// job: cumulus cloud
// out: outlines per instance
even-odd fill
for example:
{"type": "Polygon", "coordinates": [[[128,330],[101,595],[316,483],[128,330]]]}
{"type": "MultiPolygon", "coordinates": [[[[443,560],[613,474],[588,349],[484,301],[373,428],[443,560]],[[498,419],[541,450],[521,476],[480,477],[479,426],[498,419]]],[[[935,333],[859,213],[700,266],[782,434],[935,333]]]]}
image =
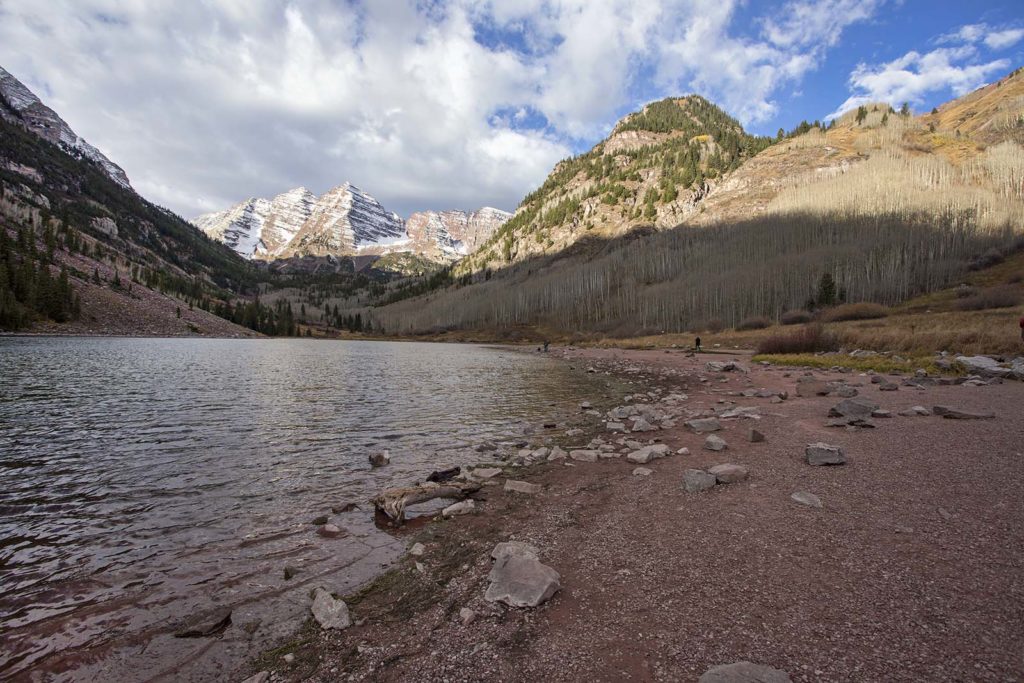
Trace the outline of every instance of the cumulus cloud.
{"type": "Polygon", "coordinates": [[[985,24],[971,24],[960,27],[957,31],[938,37],[939,44],[956,44],[950,47],[940,47],[924,53],[911,51],[892,61],[876,65],[859,63],[849,77],[851,95],[828,118],[834,118],[858,106],[873,102],[883,102],[899,106],[903,102],[920,105],[927,97],[942,93],[961,96],[985,84],[989,78],[1007,70],[1011,64],[1009,59],[982,60],[978,44],[984,44],[990,47],[1011,45],[1024,36],[1024,31],[1015,37],[1016,29],[993,30],[985,24]]]}
{"type": "Polygon", "coordinates": [[[883,0],[794,0],[775,13],[786,21],[753,20],[756,32],[743,34],[734,21],[748,7],[740,0],[436,0],[304,0],[211,0],[182,7],[139,0],[4,0],[0,5],[0,63],[31,87],[81,134],[125,168],[140,193],[187,216],[225,207],[251,195],[269,196],[302,184],[319,193],[348,179],[374,194],[388,207],[404,214],[423,208],[473,208],[486,204],[512,209],[524,194],[541,182],[556,160],[597,140],[638,99],[697,90],[721,103],[745,123],[762,121],[776,112],[775,93],[815,69],[849,24],[869,18],[883,0]]]}

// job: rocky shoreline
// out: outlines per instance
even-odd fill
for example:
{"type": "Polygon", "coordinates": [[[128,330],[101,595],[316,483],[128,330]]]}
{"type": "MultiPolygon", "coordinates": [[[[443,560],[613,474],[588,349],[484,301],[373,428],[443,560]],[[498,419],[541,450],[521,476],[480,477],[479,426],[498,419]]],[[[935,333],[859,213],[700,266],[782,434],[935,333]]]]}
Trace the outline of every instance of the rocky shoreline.
{"type": "Polygon", "coordinates": [[[691,680],[712,681],[909,680],[1008,680],[1024,675],[1020,546],[1024,547],[1024,515],[1017,493],[1024,482],[1021,448],[1024,438],[1023,384],[995,377],[958,378],[823,371],[757,365],[740,355],[719,362],[671,351],[557,350],[579,372],[608,373],[634,389],[608,412],[581,404],[579,425],[553,421],[539,426],[516,451],[481,443],[482,464],[453,475],[461,500],[396,530],[410,551],[396,567],[353,595],[331,595],[330,586],[311,597],[321,615],[292,640],[253,663],[251,683],[300,680],[691,680]]]}

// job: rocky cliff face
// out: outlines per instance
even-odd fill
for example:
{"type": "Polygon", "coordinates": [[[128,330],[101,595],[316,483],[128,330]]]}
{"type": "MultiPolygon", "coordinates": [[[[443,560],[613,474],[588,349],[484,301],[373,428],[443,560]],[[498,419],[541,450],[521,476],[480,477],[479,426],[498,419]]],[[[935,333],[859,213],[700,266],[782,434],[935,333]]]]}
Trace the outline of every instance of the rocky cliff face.
{"type": "Polygon", "coordinates": [[[439,261],[455,261],[470,253],[486,241],[511,217],[510,213],[490,207],[485,207],[475,212],[455,211],[427,211],[414,213],[407,219],[406,228],[414,251],[428,258],[439,261]]]}
{"type": "MultiPolygon", "coordinates": [[[[70,126],[17,79],[0,66],[0,99],[17,114],[18,122],[24,125],[34,134],[60,147],[71,156],[91,161],[99,165],[109,177],[123,187],[129,188],[130,184],[126,173],[97,149],[75,133],[70,126]]],[[[11,123],[15,117],[5,116],[4,109],[0,106],[0,115],[11,123]]]]}
{"type": "Polygon", "coordinates": [[[245,258],[267,260],[306,256],[377,254],[410,251],[434,261],[449,262],[457,260],[487,240],[512,215],[489,206],[474,212],[454,211],[415,213],[405,222],[397,214],[388,211],[372,196],[347,182],[318,198],[304,188],[297,188],[271,199],[251,198],[227,210],[197,217],[191,222],[211,237],[228,245],[245,258]]]}

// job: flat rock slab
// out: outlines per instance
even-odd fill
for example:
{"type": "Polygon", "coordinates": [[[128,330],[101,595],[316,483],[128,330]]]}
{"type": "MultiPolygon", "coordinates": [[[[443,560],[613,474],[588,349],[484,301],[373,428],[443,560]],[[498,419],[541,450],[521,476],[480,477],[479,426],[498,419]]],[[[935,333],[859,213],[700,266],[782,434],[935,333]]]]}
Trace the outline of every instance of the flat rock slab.
{"type": "Polygon", "coordinates": [[[791,499],[799,504],[811,507],[818,508],[822,508],[822,503],[819,497],[811,493],[802,491],[800,492],[796,492],[791,495],[791,499]]]}
{"type": "Polygon", "coordinates": [[[945,406],[934,406],[932,410],[933,413],[947,419],[993,419],[996,417],[994,412],[979,413],[975,413],[947,407],[945,406]]]}
{"type": "Polygon", "coordinates": [[[718,481],[716,476],[705,471],[697,469],[686,469],[683,473],[683,483],[685,491],[691,493],[704,491],[713,488],[718,481]]]}
{"type": "Polygon", "coordinates": [[[597,462],[599,455],[599,451],[595,450],[573,450],[569,452],[569,458],[576,461],[592,463],[597,462]]]}
{"type": "Polygon", "coordinates": [[[693,431],[697,433],[704,433],[718,431],[722,429],[721,425],[716,418],[702,418],[687,421],[684,424],[693,431]]]}
{"type": "Polygon", "coordinates": [[[314,591],[314,596],[311,611],[314,618],[323,629],[344,629],[352,625],[347,605],[343,600],[335,599],[327,590],[318,587],[314,591]]]}
{"type": "Polygon", "coordinates": [[[469,474],[469,478],[481,480],[491,479],[501,474],[502,470],[499,468],[478,468],[472,470],[469,474]]]}
{"type": "Polygon", "coordinates": [[[744,661],[730,664],[721,665],[710,668],[698,679],[698,683],[792,683],[791,678],[783,671],[766,666],[744,661]]]}
{"type": "Polygon", "coordinates": [[[708,472],[715,476],[717,483],[724,484],[737,483],[746,480],[749,475],[749,469],[743,465],[731,464],[722,464],[711,467],[708,472]]]}
{"type": "Polygon", "coordinates": [[[653,472],[651,469],[643,467],[637,467],[633,469],[632,474],[635,476],[650,476],[653,472]]]}
{"type": "Polygon", "coordinates": [[[796,388],[796,395],[800,397],[805,397],[822,396],[826,395],[830,392],[830,388],[826,382],[809,378],[803,378],[798,381],[796,388]]]}
{"type": "Polygon", "coordinates": [[[829,412],[829,417],[837,418],[840,417],[861,419],[870,417],[873,412],[880,407],[877,403],[865,397],[846,398],[831,408],[829,412]]]}
{"type": "Polygon", "coordinates": [[[805,456],[808,464],[817,466],[836,465],[842,465],[846,463],[845,455],[840,447],[818,442],[807,446],[805,450],[805,456]]]}
{"type": "Polygon", "coordinates": [[[705,440],[703,448],[714,451],[722,451],[728,447],[727,443],[719,437],[714,435],[710,435],[705,440]]]}
{"type": "Polygon", "coordinates": [[[626,457],[627,461],[637,464],[646,464],[650,462],[654,459],[664,457],[670,454],[670,448],[664,444],[656,444],[650,446],[644,447],[629,453],[626,457]]]}
{"type": "Polygon", "coordinates": [[[543,564],[536,559],[520,554],[509,554],[497,560],[489,575],[490,584],[484,596],[488,602],[501,602],[514,607],[535,607],[550,599],[560,588],[560,575],[552,568],[543,564]]]}

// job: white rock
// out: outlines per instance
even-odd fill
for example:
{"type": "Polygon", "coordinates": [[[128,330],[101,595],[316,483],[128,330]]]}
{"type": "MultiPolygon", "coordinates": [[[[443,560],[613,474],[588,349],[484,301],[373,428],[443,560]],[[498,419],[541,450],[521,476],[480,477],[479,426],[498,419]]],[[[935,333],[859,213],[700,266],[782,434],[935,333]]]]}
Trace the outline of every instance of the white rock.
{"type": "Polygon", "coordinates": [[[650,476],[653,472],[651,469],[643,467],[637,467],[633,469],[632,474],[635,476],[650,476]]]}
{"type": "Polygon", "coordinates": [[[426,548],[422,543],[416,542],[410,549],[410,554],[414,556],[422,556],[425,552],[426,548]]]}
{"type": "Polygon", "coordinates": [[[351,623],[348,608],[344,601],[335,598],[325,589],[319,587],[314,590],[314,597],[311,609],[313,617],[323,629],[343,629],[349,627],[351,623]]]}
{"type": "Polygon", "coordinates": [[[471,609],[463,607],[465,608],[461,608],[459,613],[462,625],[467,626],[475,620],[476,616],[476,612],[471,609]]]}
{"type": "Polygon", "coordinates": [[[573,450],[569,452],[569,458],[576,461],[592,463],[597,461],[599,457],[599,452],[596,450],[573,450]]]}
{"type": "Polygon", "coordinates": [[[822,507],[822,503],[819,497],[811,493],[800,491],[801,492],[796,492],[791,495],[791,499],[799,504],[811,507],[820,508],[822,507]]]}
{"type": "Polygon", "coordinates": [[[541,492],[543,487],[538,484],[534,484],[522,481],[512,480],[506,480],[504,487],[505,491],[527,494],[535,494],[541,492]]]}
{"type": "Polygon", "coordinates": [[[471,513],[475,511],[475,502],[470,499],[458,502],[447,507],[442,510],[442,516],[446,518],[471,513]]]}

